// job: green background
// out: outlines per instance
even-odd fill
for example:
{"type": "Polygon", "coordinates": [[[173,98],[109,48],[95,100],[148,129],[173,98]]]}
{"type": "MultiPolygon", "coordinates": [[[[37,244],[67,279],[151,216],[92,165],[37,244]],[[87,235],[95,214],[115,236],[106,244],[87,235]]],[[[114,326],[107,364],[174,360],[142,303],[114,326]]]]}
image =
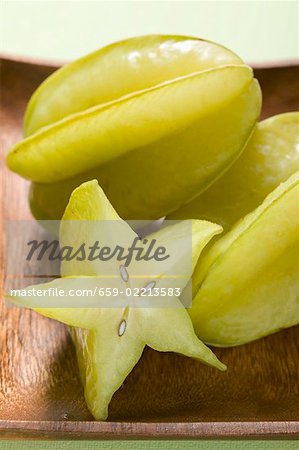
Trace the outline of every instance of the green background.
{"type": "Polygon", "coordinates": [[[292,59],[299,56],[298,1],[152,1],[40,1],[0,1],[1,6],[0,23],[1,36],[0,45],[0,52],[19,55],[59,60],[70,60],[96,49],[101,46],[129,36],[151,33],[169,33],[193,35],[219,42],[235,51],[248,62],[256,62],[260,63],[292,59]]]}
{"type": "MultiPolygon", "coordinates": [[[[194,35],[220,42],[240,54],[247,62],[260,64],[294,59],[299,56],[299,3],[295,1],[164,1],[157,2],[151,1],[108,1],[18,1],[0,0],[0,53],[25,58],[31,57],[47,60],[64,61],[71,60],[110,42],[130,36],[151,33],[169,33],[194,35]]],[[[294,449],[299,447],[298,442],[284,441],[144,441],[105,441],[66,441],[45,442],[23,441],[1,441],[0,448],[6,450],[13,450],[18,448],[51,450],[114,449],[122,450],[157,449],[192,449],[225,450],[294,449]]]]}

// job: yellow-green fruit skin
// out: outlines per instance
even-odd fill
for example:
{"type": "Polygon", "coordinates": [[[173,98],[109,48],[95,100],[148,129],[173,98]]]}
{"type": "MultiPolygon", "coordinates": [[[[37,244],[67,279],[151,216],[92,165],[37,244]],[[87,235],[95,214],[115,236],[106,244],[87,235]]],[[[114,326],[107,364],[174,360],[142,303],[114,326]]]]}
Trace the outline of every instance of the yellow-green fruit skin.
{"type": "Polygon", "coordinates": [[[246,343],[299,323],[299,171],[272,192],[259,207],[242,220],[212,246],[196,268],[193,278],[193,286],[196,293],[192,307],[189,312],[197,334],[204,342],[217,346],[233,346],[246,343]]]}
{"type": "Polygon", "coordinates": [[[26,110],[24,125],[24,136],[29,136],[41,128],[72,114],[85,110],[94,106],[116,100],[133,92],[140,91],[189,74],[225,65],[243,64],[242,60],[231,51],[215,43],[192,37],[169,35],[149,35],[129,39],[117,42],[100,49],[61,68],[44,81],[33,95],[26,110]]]}
{"type": "Polygon", "coordinates": [[[151,36],[131,40],[112,46],[58,71],[37,90],[29,104],[25,121],[26,138],[14,147],[8,155],[7,164],[12,170],[33,181],[30,200],[33,213],[39,219],[60,219],[72,190],[85,181],[96,178],[117,211],[126,219],[156,219],[171,213],[189,202],[218,178],[240,155],[255,126],[261,107],[261,95],[258,83],[253,78],[252,70],[230,51],[216,44],[190,38],[151,36]],[[105,73],[109,67],[111,79],[105,73]],[[118,77],[118,82],[110,82],[118,77]]]}
{"type": "Polygon", "coordinates": [[[168,219],[176,219],[203,218],[220,224],[227,230],[242,217],[258,206],[270,192],[287,179],[295,172],[299,170],[299,112],[291,112],[274,116],[259,123],[241,156],[225,174],[208,189],[194,200],[170,215],[168,219]]]}
{"type": "MultiPolygon", "coordinates": [[[[244,78],[240,92],[231,99],[217,102],[217,107],[208,113],[202,115],[199,108],[197,116],[178,133],[166,136],[158,141],[126,153],[94,169],[69,179],[54,183],[34,183],[31,190],[30,202],[34,215],[39,219],[60,219],[72,190],[86,180],[97,178],[111,202],[121,216],[127,219],[156,219],[165,215],[184,203],[208,187],[239,155],[246,143],[254,127],[259,114],[261,98],[260,89],[256,81],[252,80],[248,68],[222,69],[231,80],[238,71],[237,78],[243,73],[244,78]]],[[[219,91],[218,100],[222,87],[218,85],[219,91]]],[[[195,96],[190,90],[190,99],[195,96]]],[[[218,73],[211,76],[216,80],[218,73]]]]}

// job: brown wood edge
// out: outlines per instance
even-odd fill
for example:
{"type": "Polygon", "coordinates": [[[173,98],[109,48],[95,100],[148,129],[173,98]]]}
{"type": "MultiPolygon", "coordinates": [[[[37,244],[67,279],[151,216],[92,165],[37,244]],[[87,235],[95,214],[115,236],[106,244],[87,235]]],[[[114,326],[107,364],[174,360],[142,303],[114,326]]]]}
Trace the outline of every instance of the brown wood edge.
{"type": "Polygon", "coordinates": [[[128,440],[133,439],[249,439],[299,439],[299,421],[232,422],[226,422],[156,423],[101,422],[89,421],[22,421],[0,420],[0,439],[77,439],[81,440],[88,439],[113,439],[117,440],[124,439],[128,440]]]}
{"type": "MultiPolygon", "coordinates": [[[[54,60],[48,59],[43,59],[25,56],[21,56],[13,54],[0,53],[0,60],[6,61],[14,63],[20,63],[33,65],[52,68],[55,69],[60,67],[71,62],[71,61],[54,60]]],[[[299,66],[299,59],[294,58],[281,61],[270,61],[263,63],[258,63],[250,62],[246,63],[254,69],[263,69],[284,68],[295,67],[299,66]]]]}
{"type": "Polygon", "coordinates": [[[61,66],[66,64],[71,61],[54,60],[48,59],[43,59],[12,54],[0,53],[0,59],[1,61],[5,61],[13,63],[19,63],[38,66],[47,67],[55,69],[61,67],[61,66]]]}

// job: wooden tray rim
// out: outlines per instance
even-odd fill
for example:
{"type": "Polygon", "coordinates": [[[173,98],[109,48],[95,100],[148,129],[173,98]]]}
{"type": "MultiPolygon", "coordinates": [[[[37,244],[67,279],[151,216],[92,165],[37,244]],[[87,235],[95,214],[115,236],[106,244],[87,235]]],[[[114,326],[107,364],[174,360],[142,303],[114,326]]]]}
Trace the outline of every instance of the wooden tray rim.
{"type": "MultiPolygon", "coordinates": [[[[292,439],[299,439],[299,421],[234,421],[226,422],[222,421],[212,422],[107,422],[85,421],[56,421],[0,420],[0,439],[77,439],[81,440],[88,439],[111,439],[115,440],[126,439],[217,439],[279,439],[283,438],[292,439]]],[[[2,53],[0,59],[4,61],[56,68],[66,62],[34,58],[2,53]]],[[[299,66],[299,60],[291,60],[252,64],[255,69],[285,68],[299,66]]]]}
{"type": "Polygon", "coordinates": [[[240,421],[232,422],[187,422],[183,423],[149,422],[107,422],[85,421],[30,421],[0,420],[0,438],[11,438],[16,437],[39,439],[144,439],[229,439],[233,438],[238,439],[255,438],[260,439],[277,438],[299,439],[299,421],[260,421],[244,422],[240,421]]]}

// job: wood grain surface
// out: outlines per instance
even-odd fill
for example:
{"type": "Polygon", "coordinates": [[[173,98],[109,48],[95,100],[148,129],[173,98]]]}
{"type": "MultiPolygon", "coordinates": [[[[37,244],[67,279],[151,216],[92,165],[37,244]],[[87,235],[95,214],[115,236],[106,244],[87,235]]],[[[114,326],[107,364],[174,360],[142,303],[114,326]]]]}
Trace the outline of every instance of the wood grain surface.
{"type": "MultiPolygon", "coordinates": [[[[215,353],[228,367],[227,373],[222,373],[185,357],[169,353],[162,354],[147,348],[141,360],[115,395],[110,405],[108,423],[94,422],[86,407],[79,378],[74,349],[64,326],[30,311],[6,306],[2,299],[0,312],[0,437],[53,438],[160,438],[197,438],[234,437],[299,436],[299,373],[299,328],[295,327],[250,344],[230,349],[215,349],[215,353]]],[[[34,90],[55,68],[6,60],[1,61],[1,245],[1,286],[3,299],[4,265],[4,222],[8,219],[25,219],[31,217],[27,202],[28,182],[5,169],[5,155],[10,146],[22,137],[22,119],[26,103],[34,90]]],[[[299,66],[256,69],[256,75],[261,84],[264,98],[263,118],[274,114],[299,109],[299,66]]]]}

